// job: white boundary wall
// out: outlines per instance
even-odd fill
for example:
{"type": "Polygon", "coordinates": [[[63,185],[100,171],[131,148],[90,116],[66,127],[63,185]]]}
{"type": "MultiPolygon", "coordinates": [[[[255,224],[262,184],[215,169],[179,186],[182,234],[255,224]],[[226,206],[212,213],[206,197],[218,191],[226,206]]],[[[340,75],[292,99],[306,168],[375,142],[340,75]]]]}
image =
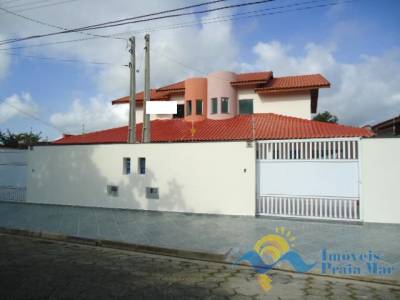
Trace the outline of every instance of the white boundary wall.
{"type": "Polygon", "coordinates": [[[220,214],[243,215],[255,215],[255,147],[248,148],[246,142],[215,142],[213,143],[191,143],[145,144],[130,145],[126,144],[72,146],[40,146],[29,152],[27,202],[119,208],[220,214]],[[159,199],[146,199],[146,187],[159,187],[159,199]],[[131,157],[132,175],[123,175],[123,157],[131,157]],[[138,174],[138,157],[146,157],[146,175],[138,174]],[[118,196],[107,195],[107,188],[110,184],[119,186],[118,196]]]}
{"type": "Polygon", "coordinates": [[[400,224],[400,138],[375,138],[371,139],[365,139],[361,140],[361,197],[364,220],[366,222],[391,223],[396,223],[400,224]]]}

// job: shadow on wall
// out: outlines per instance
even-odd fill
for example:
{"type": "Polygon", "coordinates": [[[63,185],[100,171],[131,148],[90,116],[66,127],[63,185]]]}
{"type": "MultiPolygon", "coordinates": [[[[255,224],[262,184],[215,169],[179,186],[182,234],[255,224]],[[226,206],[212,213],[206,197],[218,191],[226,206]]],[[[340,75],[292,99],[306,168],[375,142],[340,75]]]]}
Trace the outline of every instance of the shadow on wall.
{"type": "Polygon", "coordinates": [[[167,189],[160,187],[159,194],[159,199],[146,199],[146,187],[159,187],[154,171],[146,167],[146,175],[139,175],[133,168],[133,174],[122,175],[122,158],[111,160],[117,162],[120,173],[116,174],[114,169],[107,174],[110,162],[105,159],[94,159],[94,154],[97,146],[51,146],[43,148],[36,148],[37,153],[33,153],[32,161],[28,170],[28,192],[27,196],[28,202],[98,207],[154,210],[167,211],[190,211],[187,206],[183,197],[182,186],[174,177],[167,182],[167,189]],[[118,185],[118,196],[108,195],[107,185],[118,185]]]}

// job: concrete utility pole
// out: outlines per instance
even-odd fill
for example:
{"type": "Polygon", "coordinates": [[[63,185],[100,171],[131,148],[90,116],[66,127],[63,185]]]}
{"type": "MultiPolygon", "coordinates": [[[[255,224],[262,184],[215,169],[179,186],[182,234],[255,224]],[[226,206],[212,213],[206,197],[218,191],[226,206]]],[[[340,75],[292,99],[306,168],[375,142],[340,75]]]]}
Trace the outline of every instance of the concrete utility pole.
{"type": "Polygon", "coordinates": [[[146,105],[150,100],[151,96],[150,85],[150,35],[146,33],[145,38],[145,55],[144,90],[143,113],[143,128],[142,139],[143,143],[150,143],[151,141],[151,129],[150,114],[147,114],[146,105]]]}
{"type": "Polygon", "coordinates": [[[129,51],[131,56],[131,60],[129,65],[130,69],[130,90],[129,123],[128,130],[129,132],[128,139],[128,143],[132,144],[136,144],[136,69],[135,54],[136,56],[135,49],[135,37],[129,38],[130,43],[130,47],[129,51]]]}

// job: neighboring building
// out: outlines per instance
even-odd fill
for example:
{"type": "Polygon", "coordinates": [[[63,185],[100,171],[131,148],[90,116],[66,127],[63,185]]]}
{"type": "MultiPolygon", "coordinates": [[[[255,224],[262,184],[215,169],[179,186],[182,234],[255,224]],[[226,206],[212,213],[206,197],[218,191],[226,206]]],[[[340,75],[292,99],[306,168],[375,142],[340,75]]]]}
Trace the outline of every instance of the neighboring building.
{"type": "Polygon", "coordinates": [[[377,137],[399,137],[400,135],[400,115],[398,116],[388,120],[386,120],[370,127],[373,130],[377,137]]]}
{"type": "MultiPolygon", "coordinates": [[[[317,112],[319,88],[330,88],[330,83],[320,74],[279,77],[274,77],[271,71],[267,72],[245,73],[238,74],[231,72],[222,71],[209,74],[203,78],[190,78],[183,81],[165,86],[151,91],[151,101],[177,101],[177,115],[152,115],[152,142],[205,141],[238,140],[292,139],[303,138],[367,137],[374,135],[370,130],[319,122],[311,121],[311,115],[317,112]]],[[[124,127],[111,129],[80,135],[67,135],[54,142],[58,144],[122,143],[127,141],[128,128],[124,127]]],[[[143,119],[143,92],[136,94],[136,121],[140,124],[143,119]]],[[[129,104],[129,96],[112,101],[112,105],[129,104]]],[[[137,123],[137,135],[140,139],[142,130],[141,125],[137,123]]]]}

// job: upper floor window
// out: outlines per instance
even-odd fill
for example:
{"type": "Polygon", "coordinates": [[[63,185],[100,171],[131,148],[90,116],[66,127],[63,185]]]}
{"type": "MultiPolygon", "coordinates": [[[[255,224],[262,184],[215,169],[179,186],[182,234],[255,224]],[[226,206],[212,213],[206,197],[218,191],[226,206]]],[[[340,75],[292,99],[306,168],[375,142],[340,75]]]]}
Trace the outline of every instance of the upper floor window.
{"type": "Polygon", "coordinates": [[[217,114],[218,112],[218,99],[216,98],[212,98],[211,101],[211,114],[217,114]]]}
{"type": "Polygon", "coordinates": [[[191,100],[187,100],[189,101],[186,101],[186,115],[188,116],[192,114],[192,104],[191,100]]]}
{"type": "Polygon", "coordinates": [[[229,98],[227,97],[221,97],[221,113],[229,113],[229,98]]]}
{"type": "Polygon", "coordinates": [[[239,100],[239,114],[253,114],[253,99],[242,99],[244,100],[239,100]]]}
{"type": "Polygon", "coordinates": [[[177,113],[173,115],[173,118],[183,118],[184,116],[184,105],[182,104],[178,104],[177,107],[177,113]]]}
{"type": "Polygon", "coordinates": [[[203,101],[201,99],[197,99],[199,100],[196,100],[196,114],[198,115],[202,115],[203,113],[203,101]]]}

